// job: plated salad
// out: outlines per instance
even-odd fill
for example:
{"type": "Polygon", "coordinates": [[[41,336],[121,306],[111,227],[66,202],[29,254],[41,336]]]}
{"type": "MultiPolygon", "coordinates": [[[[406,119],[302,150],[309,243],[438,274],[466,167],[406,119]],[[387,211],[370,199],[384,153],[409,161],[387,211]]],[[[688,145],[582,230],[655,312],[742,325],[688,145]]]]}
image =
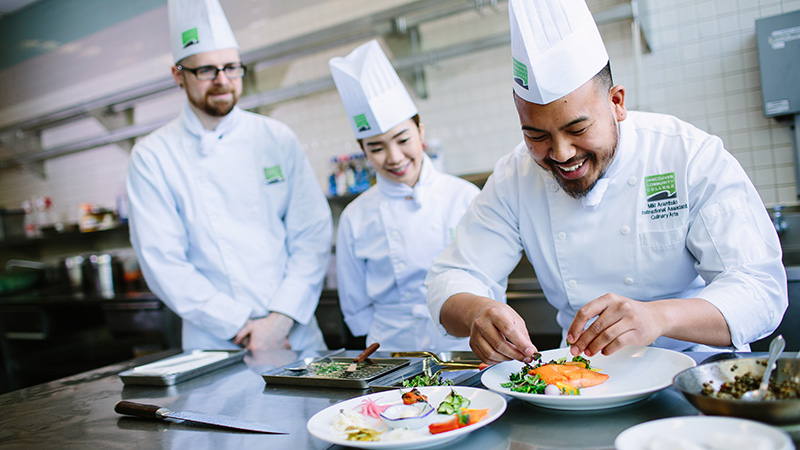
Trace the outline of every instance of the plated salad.
{"type": "Polygon", "coordinates": [[[509,381],[500,385],[515,392],[549,395],[580,395],[580,389],[594,386],[604,383],[610,375],[600,373],[598,368],[592,367],[589,360],[579,355],[568,361],[566,357],[544,363],[539,353],[534,353],[534,364],[526,364],[519,371],[509,375],[509,381]]]}
{"type": "Polygon", "coordinates": [[[402,404],[395,401],[383,403],[380,398],[363,400],[355,409],[341,409],[330,426],[334,431],[346,433],[348,441],[372,441],[399,440],[414,437],[444,433],[472,425],[482,420],[490,409],[469,409],[470,400],[451,389],[449,394],[432,411],[433,405],[428,404],[427,397],[415,388],[401,393],[402,404]]]}

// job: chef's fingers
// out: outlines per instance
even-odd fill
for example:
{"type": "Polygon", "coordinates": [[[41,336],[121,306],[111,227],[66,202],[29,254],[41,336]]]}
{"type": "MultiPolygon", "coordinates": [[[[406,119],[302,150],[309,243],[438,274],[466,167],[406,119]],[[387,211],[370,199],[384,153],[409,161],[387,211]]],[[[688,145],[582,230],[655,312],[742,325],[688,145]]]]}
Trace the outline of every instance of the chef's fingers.
{"type": "MultiPolygon", "coordinates": [[[[583,352],[589,357],[602,353],[607,355],[609,351],[613,352],[615,347],[622,343],[616,341],[632,329],[629,326],[630,321],[624,320],[624,317],[608,314],[602,315],[589,326],[580,339],[582,341],[585,339],[589,340],[585,345],[583,352]],[[615,342],[614,346],[608,347],[615,342]]],[[[585,343],[581,341],[581,346],[585,343]]]]}
{"type": "Polygon", "coordinates": [[[471,338],[470,342],[470,346],[473,352],[480,360],[488,364],[494,364],[502,361],[495,361],[490,358],[483,349],[482,346],[473,343],[471,338]]]}
{"type": "Polygon", "coordinates": [[[524,321],[519,314],[507,305],[499,302],[486,309],[474,319],[470,333],[471,341],[480,346],[486,356],[485,362],[493,361],[498,362],[513,359],[528,362],[532,360],[533,353],[537,351],[531,340],[524,321]]]}
{"type": "Polygon", "coordinates": [[[512,357],[505,356],[503,352],[497,350],[492,343],[482,338],[474,339],[470,338],[470,344],[473,351],[482,361],[488,364],[494,364],[515,359],[512,357]]]}
{"type": "Polygon", "coordinates": [[[571,345],[570,351],[573,356],[579,355],[585,351],[586,345],[596,337],[596,332],[598,328],[603,329],[603,322],[594,326],[595,333],[587,327],[587,323],[594,318],[599,319],[601,315],[613,302],[612,298],[613,294],[606,294],[598,298],[589,302],[578,310],[568,330],[566,338],[567,343],[571,345]]]}
{"type": "Polygon", "coordinates": [[[593,354],[597,354],[610,355],[626,346],[635,344],[634,340],[635,340],[637,334],[635,330],[631,330],[630,329],[619,334],[616,338],[612,340],[601,349],[593,354]]]}
{"type": "Polygon", "coordinates": [[[233,339],[233,343],[242,347],[246,348],[249,342],[244,342],[249,340],[249,336],[252,330],[251,320],[248,320],[242,328],[233,339]]]}
{"type": "MultiPolygon", "coordinates": [[[[528,336],[528,348],[528,352],[520,351],[518,345],[511,342],[509,340],[500,329],[493,327],[492,328],[483,330],[475,340],[475,346],[479,348],[481,352],[485,357],[481,360],[488,363],[496,363],[509,360],[517,360],[530,362],[531,356],[536,350],[528,336]]],[[[509,334],[506,329],[506,334],[509,334]]],[[[525,331],[526,336],[528,331],[525,331]]]]}

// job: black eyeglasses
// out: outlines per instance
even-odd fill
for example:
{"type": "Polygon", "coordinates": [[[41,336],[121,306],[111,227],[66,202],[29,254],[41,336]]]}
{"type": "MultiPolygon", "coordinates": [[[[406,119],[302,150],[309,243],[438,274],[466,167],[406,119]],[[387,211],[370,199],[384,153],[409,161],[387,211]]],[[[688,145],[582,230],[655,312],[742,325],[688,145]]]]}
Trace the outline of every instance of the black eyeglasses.
{"type": "Polygon", "coordinates": [[[198,80],[204,80],[204,81],[217,79],[218,73],[224,71],[225,75],[230,79],[242,78],[246,72],[246,66],[241,63],[236,63],[234,64],[227,64],[221,68],[213,65],[203,66],[196,68],[189,68],[177,65],[178,70],[187,71],[193,73],[198,80]]]}

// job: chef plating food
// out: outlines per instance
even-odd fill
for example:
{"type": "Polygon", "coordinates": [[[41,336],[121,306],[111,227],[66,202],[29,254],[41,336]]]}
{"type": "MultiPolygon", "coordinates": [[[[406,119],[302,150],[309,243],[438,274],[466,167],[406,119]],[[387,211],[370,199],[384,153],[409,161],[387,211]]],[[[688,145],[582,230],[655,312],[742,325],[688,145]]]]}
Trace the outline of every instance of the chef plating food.
{"type": "Polygon", "coordinates": [[[536,348],[520,315],[503,302],[506,278],[526,251],[549,303],[558,309],[557,320],[573,355],[610,354],[627,345],[652,345],[676,350],[749,349],[749,343],[769,335],[779,325],[788,304],[787,284],[778,237],[756,189],[736,159],[724,149],[722,140],[672,116],[626,110],[624,87],[612,83],[609,57],[585,0],[513,0],[509,1],[514,97],[524,141],[498,162],[486,186],[467,211],[454,240],[433,265],[427,279],[429,311],[450,336],[469,336],[472,349],[485,363],[515,359],[529,362],[536,348]]]}

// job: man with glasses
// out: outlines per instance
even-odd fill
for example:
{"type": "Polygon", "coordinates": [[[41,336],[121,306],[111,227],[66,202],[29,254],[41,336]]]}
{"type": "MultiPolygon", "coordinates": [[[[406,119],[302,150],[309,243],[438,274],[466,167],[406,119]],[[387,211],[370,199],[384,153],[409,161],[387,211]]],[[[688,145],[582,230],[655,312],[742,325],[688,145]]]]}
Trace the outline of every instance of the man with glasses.
{"type": "Polygon", "coordinates": [[[314,316],[330,254],[332,233],[331,211],[295,134],[281,122],[239,109],[236,104],[242,92],[242,77],[246,74],[233,33],[217,0],[168,0],[174,62],[172,73],[174,80],[185,91],[188,101],[179,117],[136,144],[129,165],[127,187],[130,204],[130,236],[149,288],[182,318],[183,349],[222,349],[242,347],[252,350],[272,348],[325,349],[325,344],[314,316]]]}

